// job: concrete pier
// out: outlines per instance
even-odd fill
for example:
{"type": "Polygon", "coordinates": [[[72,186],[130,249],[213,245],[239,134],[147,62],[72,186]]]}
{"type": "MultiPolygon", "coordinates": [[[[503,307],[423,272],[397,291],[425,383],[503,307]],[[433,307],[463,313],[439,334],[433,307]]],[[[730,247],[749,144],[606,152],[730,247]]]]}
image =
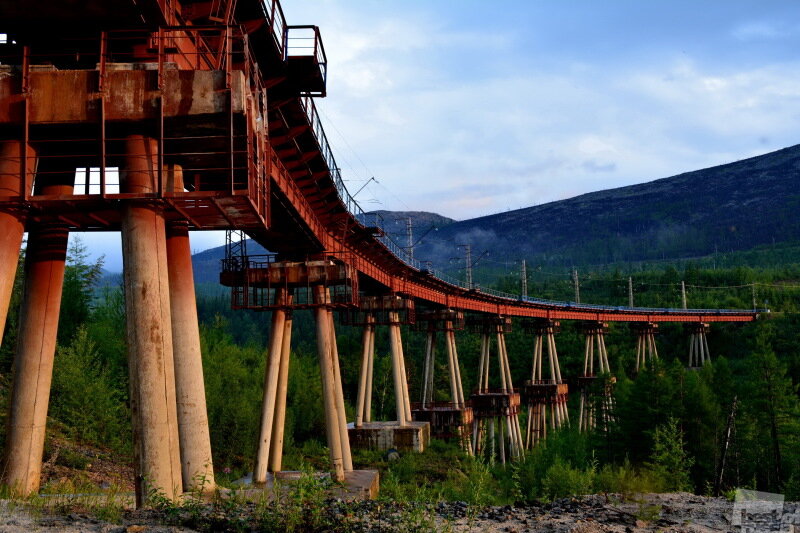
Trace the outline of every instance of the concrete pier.
{"type": "MultiPolygon", "coordinates": [[[[332,358],[332,348],[331,343],[336,341],[331,338],[331,328],[328,322],[328,310],[323,306],[315,308],[318,353],[321,375],[327,439],[333,470],[332,474],[336,481],[343,481],[345,477],[345,471],[341,438],[341,433],[339,427],[339,415],[337,411],[336,388],[334,375],[335,371],[332,358]]],[[[329,304],[329,296],[326,288],[322,286],[314,286],[314,300],[316,304],[329,304]]]]}
{"type": "Polygon", "coordinates": [[[24,496],[39,490],[49,400],[58,328],[68,237],[69,233],[65,227],[47,225],[32,229],[29,234],[25,265],[25,284],[22,303],[17,348],[15,356],[3,476],[3,483],[24,496]]]}
{"type": "MultiPolygon", "coordinates": [[[[284,328],[277,388],[276,393],[275,412],[269,458],[269,471],[274,473],[281,472],[286,412],[286,405],[288,385],[288,377],[291,347],[292,321],[292,312],[287,310],[284,322],[284,328]]],[[[291,295],[287,295],[289,302],[291,302],[291,295]]]]}
{"type": "MultiPolygon", "coordinates": [[[[280,369],[286,313],[285,309],[275,309],[272,316],[271,335],[264,385],[264,389],[258,446],[253,478],[254,483],[261,484],[266,482],[274,424],[276,398],[280,369]]],[[[277,298],[285,298],[285,289],[280,289],[277,298]]]]}
{"type": "MultiPolygon", "coordinates": [[[[202,361],[188,224],[184,222],[175,222],[167,228],[166,248],[169,284],[177,411],[183,490],[187,491],[200,490],[204,492],[214,491],[215,486],[202,361]]],[[[183,191],[183,180],[181,168],[174,166],[168,169],[168,178],[174,191],[183,191]]]]}
{"type": "MultiPolygon", "coordinates": [[[[142,202],[130,200],[124,206],[121,226],[126,308],[128,353],[134,437],[134,465],[136,476],[136,495],[137,507],[144,503],[149,493],[156,492],[173,500],[180,495],[183,483],[180,464],[175,381],[165,226],[163,215],[157,208],[142,202]]],[[[125,139],[125,158],[121,173],[122,190],[126,192],[149,193],[157,190],[157,143],[154,139],[139,135],[131,135],[125,139]]]]}

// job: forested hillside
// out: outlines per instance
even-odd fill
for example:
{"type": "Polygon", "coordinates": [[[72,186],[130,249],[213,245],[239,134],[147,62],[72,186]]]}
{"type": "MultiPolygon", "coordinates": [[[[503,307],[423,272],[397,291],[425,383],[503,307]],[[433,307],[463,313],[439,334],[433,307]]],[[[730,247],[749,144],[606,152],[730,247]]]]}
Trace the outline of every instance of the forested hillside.
{"type": "MultiPolygon", "coordinates": [[[[571,396],[573,427],[556,433],[513,469],[468,458],[457,450],[437,443],[430,453],[389,464],[376,454],[356,454],[356,464],[384,469],[382,492],[396,499],[448,499],[499,503],[597,491],[689,489],[703,494],[713,489],[734,397],[737,405],[722,489],[749,487],[800,497],[800,404],[797,393],[800,382],[800,314],[800,264],[788,264],[778,268],[705,268],[701,263],[677,267],[671,265],[639,271],[584,271],[584,291],[590,301],[616,301],[626,297],[627,279],[631,275],[638,305],[661,305],[675,299],[681,279],[688,285],[690,306],[751,308],[754,288],[760,304],[768,299],[773,315],[750,325],[713,325],[709,338],[714,363],[699,370],[687,370],[687,337],[682,325],[663,324],[657,339],[661,360],[655,369],[634,374],[635,337],[627,325],[611,324],[607,340],[612,372],[616,376],[614,421],[608,432],[580,435],[575,428],[577,394],[571,396]]],[[[91,472],[98,460],[56,451],[65,439],[79,446],[97,446],[121,465],[130,460],[131,447],[123,297],[116,286],[94,289],[99,265],[88,264],[80,243],[71,249],[59,341],[50,411],[51,419],[45,460],[91,472]]],[[[215,284],[201,285],[198,298],[207,396],[215,466],[223,485],[251,470],[257,435],[270,314],[230,310],[228,294],[215,284]]],[[[287,417],[286,468],[325,468],[324,423],[313,320],[309,311],[295,312],[287,417]]],[[[387,331],[378,328],[374,419],[393,419],[394,409],[387,331]]],[[[346,399],[350,413],[355,402],[361,332],[354,328],[336,325],[346,399]]],[[[573,386],[582,364],[584,341],[574,324],[566,323],[557,339],[563,374],[573,386]]],[[[507,341],[513,380],[518,384],[530,376],[533,339],[516,326],[507,341]]],[[[404,327],[403,334],[412,399],[419,396],[424,339],[420,333],[404,327]]],[[[465,391],[474,389],[478,371],[479,337],[459,331],[457,340],[465,391]]],[[[0,390],[5,414],[17,312],[11,313],[0,359],[4,387],[0,390]]],[[[564,277],[555,280],[533,273],[529,282],[530,292],[564,299],[572,289],[564,277]]],[[[519,282],[514,274],[496,281],[496,288],[509,288],[519,282]]],[[[443,359],[436,370],[441,391],[447,390],[443,359]]],[[[22,274],[21,270],[14,298],[18,303],[22,274]]]]}
{"type": "Polygon", "coordinates": [[[443,268],[450,257],[459,255],[457,244],[471,244],[475,252],[487,251],[496,260],[527,259],[531,261],[564,266],[702,256],[714,253],[749,249],[758,245],[800,240],[800,220],[797,216],[800,199],[800,144],[753,158],[631,186],[594,192],[563,200],[444,225],[421,241],[414,253],[443,268]]]}

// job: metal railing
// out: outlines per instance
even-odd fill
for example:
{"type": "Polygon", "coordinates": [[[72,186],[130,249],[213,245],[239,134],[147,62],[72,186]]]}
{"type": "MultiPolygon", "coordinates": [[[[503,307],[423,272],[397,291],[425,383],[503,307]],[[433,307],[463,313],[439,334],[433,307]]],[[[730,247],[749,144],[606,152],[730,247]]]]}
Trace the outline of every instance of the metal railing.
{"type": "Polygon", "coordinates": [[[279,0],[261,0],[262,12],[266,21],[272,32],[273,38],[278,49],[282,57],[285,57],[286,49],[286,27],[287,29],[286,19],[279,0]]]}

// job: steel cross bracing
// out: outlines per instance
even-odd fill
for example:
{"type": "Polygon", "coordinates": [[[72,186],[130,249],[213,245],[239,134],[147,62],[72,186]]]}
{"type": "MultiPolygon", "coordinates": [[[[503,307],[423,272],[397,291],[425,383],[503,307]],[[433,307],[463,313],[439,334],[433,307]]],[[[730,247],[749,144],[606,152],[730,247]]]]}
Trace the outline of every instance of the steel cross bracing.
{"type": "Polygon", "coordinates": [[[162,207],[167,220],[187,220],[193,230],[230,229],[243,231],[268,249],[290,259],[326,256],[346,257],[355,270],[391,292],[451,308],[509,316],[581,320],[642,322],[744,322],[756,319],[758,310],[679,309],[620,307],[548,301],[481,288],[469,289],[464,283],[424,267],[386,234],[378,214],[365,214],[346,189],[311,96],[325,96],[327,58],[316,26],[288,26],[278,0],[206,1],[148,0],[132,6],[123,1],[91,2],[93,10],[66,15],[54,2],[0,0],[10,39],[0,47],[0,66],[10,75],[0,78],[0,124],[10,137],[42,148],[38,160],[24,160],[21,173],[25,186],[21,195],[0,197],[0,210],[29,212],[28,223],[56,221],[73,230],[106,230],[119,228],[118,201],[143,197],[162,207]],[[157,190],[147,194],[108,191],[109,174],[118,160],[121,132],[132,119],[148,126],[158,145],[157,190]],[[40,172],[65,173],[65,169],[84,166],[86,185],[82,194],[40,195],[33,189],[27,165],[38,164],[40,172]],[[74,30],[78,37],[72,40],[40,31],[48,19],[60,31],[74,30]],[[176,168],[184,175],[185,190],[172,189],[169,178],[176,168]],[[92,194],[89,177],[94,168],[99,172],[98,194],[92,194]],[[139,115],[126,115],[130,103],[139,104],[139,115]],[[134,87],[129,100],[119,94],[134,87]],[[213,95],[204,101],[199,94],[213,95]]]}

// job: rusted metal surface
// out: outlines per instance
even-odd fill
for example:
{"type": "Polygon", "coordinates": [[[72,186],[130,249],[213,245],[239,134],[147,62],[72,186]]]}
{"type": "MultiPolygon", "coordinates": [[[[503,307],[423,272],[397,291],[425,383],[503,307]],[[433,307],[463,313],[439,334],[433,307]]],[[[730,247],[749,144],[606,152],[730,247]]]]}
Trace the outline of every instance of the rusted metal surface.
{"type": "Polygon", "coordinates": [[[274,255],[230,257],[225,260],[220,275],[220,284],[234,288],[232,302],[233,308],[268,309],[309,308],[319,306],[357,306],[359,301],[358,288],[358,278],[356,270],[342,258],[304,261],[277,261],[274,255]],[[329,289],[330,293],[326,302],[316,301],[313,296],[314,291],[319,285],[329,289]],[[292,294],[291,301],[280,296],[286,294],[292,294]]]}
{"type": "Polygon", "coordinates": [[[512,321],[511,317],[495,316],[467,315],[465,321],[465,326],[467,330],[476,333],[481,333],[488,334],[499,333],[508,334],[512,332],[512,321]]]}
{"type": "Polygon", "coordinates": [[[389,325],[393,324],[412,325],[416,322],[415,300],[397,295],[367,296],[361,295],[359,299],[359,304],[358,308],[345,309],[340,312],[340,320],[343,324],[355,326],[364,326],[368,324],[379,325],[389,325]]]}
{"type": "MultiPolygon", "coordinates": [[[[172,129],[173,137],[187,136],[173,124],[177,118],[194,117],[196,127],[223,128],[224,132],[190,142],[207,155],[179,161],[188,171],[186,192],[165,193],[161,184],[151,196],[165,207],[165,220],[188,220],[193,229],[243,228],[270,249],[294,253],[323,250],[335,254],[353,254],[353,268],[391,291],[442,306],[498,315],[582,320],[648,322],[673,321],[685,322],[750,321],[757,315],[752,312],[718,314],[692,311],[663,313],[631,309],[574,309],[569,306],[520,302],[450,285],[404,263],[380,242],[366,221],[358,220],[333,159],[312,100],[303,95],[323,94],[328,65],[317,26],[289,26],[277,0],[266,3],[242,0],[233,12],[220,3],[192,4],[183,12],[178,4],[151,1],[136,4],[142,18],[136,31],[90,30],[74,26],[89,44],[75,44],[80,53],[70,55],[57,47],[58,35],[34,38],[24,23],[18,28],[21,38],[45,42],[50,48],[15,47],[21,58],[0,79],[0,122],[91,126],[152,120],[159,131],[159,160],[166,162],[172,155],[192,151],[162,135],[172,129]],[[292,45],[292,34],[307,30],[313,34],[307,52],[292,45]],[[280,209],[282,227],[271,227],[271,205],[280,209]],[[176,26],[188,17],[192,26],[176,26]]],[[[115,230],[121,225],[115,202],[131,198],[105,191],[98,195],[75,195],[71,197],[27,197],[23,200],[0,199],[0,208],[29,207],[33,222],[59,221],[76,230],[115,230]]],[[[105,169],[114,161],[113,139],[102,134],[95,148],[86,152],[87,165],[105,169]]],[[[33,2],[9,12],[23,21],[34,5],[44,5],[43,13],[52,13],[47,3],[33,2]]],[[[110,24],[118,23],[109,8],[96,13],[110,24]]],[[[86,137],[83,130],[72,137],[86,137]]]]}
{"type": "Polygon", "coordinates": [[[476,418],[483,418],[511,416],[519,412],[520,400],[520,393],[503,390],[486,390],[473,393],[470,397],[470,403],[472,407],[473,413],[476,418]]]}
{"type": "MultiPolygon", "coordinates": [[[[240,71],[230,73],[230,89],[226,86],[228,79],[224,71],[177,70],[174,63],[163,72],[163,85],[158,87],[158,73],[155,68],[140,68],[157,66],[151,64],[108,64],[104,82],[108,95],[105,99],[105,121],[110,122],[126,122],[157,119],[161,112],[159,106],[163,105],[164,118],[210,115],[229,112],[243,113],[246,88],[244,73],[240,71]]],[[[101,118],[98,87],[100,71],[73,70],[69,71],[35,72],[30,73],[30,125],[98,122],[101,118]]],[[[21,74],[2,75],[0,70],[0,123],[21,124],[24,118],[21,93],[21,74]]]]}
{"type": "Polygon", "coordinates": [[[451,440],[461,440],[468,436],[468,431],[474,420],[473,412],[471,406],[459,406],[451,402],[429,402],[424,406],[420,403],[412,403],[411,408],[413,421],[430,422],[431,436],[451,440]]]}
{"type": "Polygon", "coordinates": [[[539,404],[554,404],[560,401],[567,402],[569,391],[568,383],[557,383],[552,380],[526,380],[520,390],[521,400],[524,405],[531,406],[539,404]]]}
{"type": "Polygon", "coordinates": [[[463,330],[465,327],[465,316],[462,310],[451,309],[442,309],[442,310],[418,312],[416,319],[416,329],[420,331],[452,331],[463,330]]]}

